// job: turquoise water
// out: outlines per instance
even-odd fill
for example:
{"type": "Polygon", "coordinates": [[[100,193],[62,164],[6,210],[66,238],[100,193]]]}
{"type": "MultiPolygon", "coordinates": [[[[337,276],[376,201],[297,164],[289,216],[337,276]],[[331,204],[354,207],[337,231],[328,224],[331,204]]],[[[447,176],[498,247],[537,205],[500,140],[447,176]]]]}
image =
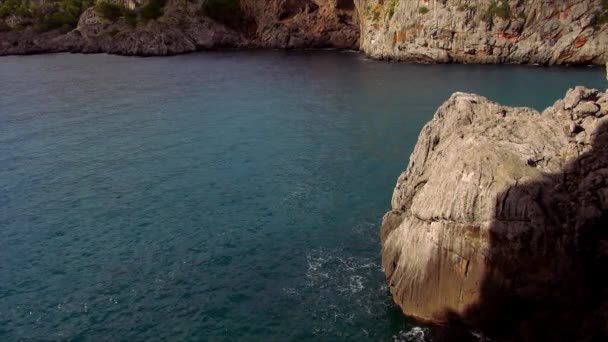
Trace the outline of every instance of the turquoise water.
{"type": "Polygon", "coordinates": [[[576,84],[606,88],[602,70],[512,66],[412,65],[372,61],[348,52],[224,52],[146,59],[99,55],[55,55],[0,58],[0,340],[312,340],[385,340],[413,326],[392,303],[379,262],[379,222],[390,205],[391,190],[414,145],[420,129],[439,105],[454,91],[475,91],[506,104],[545,108],[576,84]]]}

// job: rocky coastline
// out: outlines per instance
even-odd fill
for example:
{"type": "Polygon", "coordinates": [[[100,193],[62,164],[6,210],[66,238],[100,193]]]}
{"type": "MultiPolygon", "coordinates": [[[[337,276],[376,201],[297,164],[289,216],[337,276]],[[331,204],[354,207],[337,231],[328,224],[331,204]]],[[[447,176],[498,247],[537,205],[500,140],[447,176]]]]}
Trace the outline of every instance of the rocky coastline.
{"type": "MultiPolygon", "coordinates": [[[[396,183],[389,212],[384,216],[381,232],[383,266],[393,299],[407,315],[429,322],[467,327],[501,341],[540,340],[567,341],[608,339],[608,276],[605,271],[608,255],[608,92],[577,87],[544,111],[503,106],[473,94],[456,93],[442,105],[422,131],[408,166],[396,183]]],[[[373,58],[419,63],[472,63],[489,64],[512,63],[550,65],[604,65],[608,60],[608,0],[566,0],[552,3],[542,0],[406,0],[222,0],[218,10],[205,7],[209,0],[167,0],[153,18],[143,15],[144,1],[117,0],[113,12],[103,12],[96,4],[79,11],[76,26],[36,26],[32,12],[3,13],[0,36],[0,56],[63,52],[112,54],[134,56],[165,56],[221,48],[275,48],[282,49],[327,48],[358,50],[373,58]]],[[[41,0],[36,13],[61,13],[57,5],[41,0]]]]}
{"type": "Polygon", "coordinates": [[[401,306],[405,314],[436,323],[451,323],[450,327],[462,325],[500,341],[542,341],[604,340],[608,335],[608,278],[605,269],[608,255],[608,93],[577,87],[541,113],[533,109],[505,107],[474,94],[456,93],[439,108],[434,117],[423,129],[406,170],[398,179],[392,199],[392,210],[385,215],[381,231],[383,265],[394,301],[401,306]]]}
{"type": "Polygon", "coordinates": [[[16,31],[0,32],[0,55],[60,52],[105,53],[136,56],[164,56],[220,48],[279,48],[283,49],[316,48],[358,49],[359,35],[358,16],[352,1],[334,0],[316,2],[312,0],[275,0],[262,2],[254,0],[215,0],[221,4],[231,3],[235,5],[210,13],[204,11],[207,0],[170,0],[165,3],[160,16],[153,20],[130,21],[128,17],[119,14],[112,18],[107,18],[94,6],[83,11],[74,30],[57,29],[46,32],[38,32],[31,27],[16,31]]]}
{"type": "MultiPolygon", "coordinates": [[[[29,12],[19,15],[17,9],[0,14],[0,55],[30,54],[56,52],[103,53],[140,56],[164,56],[220,48],[277,48],[282,49],[327,48],[358,50],[372,58],[421,63],[511,63],[553,65],[602,65],[608,61],[608,0],[566,0],[553,3],[540,0],[475,0],[268,0],[101,0],[127,10],[113,14],[99,10],[100,0],[61,0],[78,1],[83,10],[74,26],[62,25],[35,25],[33,13],[47,20],[58,12],[57,2],[38,0],[39,5],[29,12]],[[155,17],[143,16],[147,4],[160,4],[155,17]],[[207,10],[214,3],[214,10],[207,10]]],[[[0,9],[8,4],[12,0],[0,0],[0,9]]]]}

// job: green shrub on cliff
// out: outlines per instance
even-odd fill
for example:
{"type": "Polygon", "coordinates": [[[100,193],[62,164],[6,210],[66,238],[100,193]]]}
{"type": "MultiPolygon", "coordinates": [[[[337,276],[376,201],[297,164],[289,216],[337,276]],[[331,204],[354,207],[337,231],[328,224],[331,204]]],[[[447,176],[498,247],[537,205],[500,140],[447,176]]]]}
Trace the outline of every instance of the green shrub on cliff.
{"type": "Polygon", "coordinates": [[[126,9],[124,6],[113,3],[103,1],[97,3],[95,7],[95,11],[103,18],[109,20],[113,22],[116,21],[124,15],[126,9]]]}
{"type": "Polygon", "coordinates": [[[0,18],[2,18],[12,14],[22,17],[28,16],[30,9],[30,4],[28,0],[5,0],[0,5],[0,18]]]}
{"type": "Polygon", "coordinates": [[[157,19],[163,15],[163,12],[166,1],[164,0],[151,0],[147,5],[143,6],[140,13],[140,17],[145,21],[157,19]]]}
{"type": "Polygon", "coordinates": [[[123,13],[126,23],[133,27],[137,26],[138,19],[137,14],[132,10],[128,9],[123,13]]]}
{"type": "Polygon", "coordinates": [[[506,20],[512,18],[513,16],[508,2],[503,0],[493,0],[484,15],[484,19],[487,23],[493,21],[494,17],[498,17],[506,20]]]}
{"type": "Polygon", "coordinates": [[[608,0],[602,0],[602,6],[601,10],[596,11],[595,14],[595,21],[594,26],[593,24],[594,29],[598,30],[604,25],[608,23],[608,0]]]}
{"type": "Polygon", "coordinates": [[[56,0],[43,2],[26,0],[5,0],[0,5],[0,19],[9,15],[15,15],[22,18],[26,18],[30,19],[31,25],[36,31],[46,31],[60,28],[66,30],[70,30],[76,26],[82,12],[93,4],[95,0],[56,0]]]}
{"type": "Polygon", "coordinates": [[[221,20],[231,16],[235,13],[239,13],[241,9],[240,6],[239,0],[208,0],[203,3],[202,8],[202,12],[203,14],[215,19],[221,20]]]}
{"type": "Polygon", "coordinates": [[[103,18],[113,22],[115,22],[122,18],[131,26],[134,27],[137,25],[138,19],[137,13],[121,4],[110,2],[104,1],[102,2],[98,2],[95,7],[96,12],[103,18]]]}
{"type": "Polygon", "coordinates": [[[64,31],[68,31],[75,27],[78,21],[78,17],[73,16],[68,13],[60,11],[57,11],[43,16],[36,21],[33,26],[36,31],[43,32],[52,30],[57,29],[61,29],[64,31]]]}
{"type": "Polygon", "coordinates": [[[427,14],[430,11],[428,7],[423,6],[418,9],[418,11],[419,13],[425,15],[423,14],[427,14]]]}
{"type": "Polygon", "coordinates": [[[394,16],[396,5],[397,7],[398,0],[390,0],[387,5],[387,10],[386,8],[388,18],[390,19],[394,16]]]}
{"type": "Polygon", "coordinates": [[[0,20],[0,32],[6,32],[11,31],[12,28],[4,21],[2,20],[0,20]]]}

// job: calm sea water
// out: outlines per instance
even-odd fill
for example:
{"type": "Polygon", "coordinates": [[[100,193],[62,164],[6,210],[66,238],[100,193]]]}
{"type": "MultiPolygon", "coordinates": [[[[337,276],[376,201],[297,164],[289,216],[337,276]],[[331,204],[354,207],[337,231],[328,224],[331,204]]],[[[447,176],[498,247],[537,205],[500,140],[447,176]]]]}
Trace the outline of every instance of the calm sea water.
{"type": "Polygon", "coordinates": [[[224,52],[146,59],[99,55],[55,55],[0,58],[0,340],[323,340],[385,340],[412,327],[391,301],[380,265],[379,222],[390,205],[391,190],[411,151],[422,126],[453,91],[477,92],[506,104],[545,108],[576,84],[606,88],[602,70],[512,66],[412,65],[372,61],[355,54],[330,52],[224,52]]]}

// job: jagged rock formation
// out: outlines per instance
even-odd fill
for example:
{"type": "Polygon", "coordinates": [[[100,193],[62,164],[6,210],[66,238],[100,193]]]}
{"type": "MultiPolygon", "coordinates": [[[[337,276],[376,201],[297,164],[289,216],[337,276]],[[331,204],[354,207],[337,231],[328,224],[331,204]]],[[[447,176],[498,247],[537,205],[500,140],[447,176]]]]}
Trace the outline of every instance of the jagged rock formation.
{"type": "MultiPolygon", "coordinates": [[[[170,55],[214,48],[229,47],[301,48],[328,47],[351,49],[358,49],[359,31],[358,19],[353,0],[271,0],[267,1],[247,0],[219,1],[221,9],[211,13],[205,12],[204,7],[209,0],[168,0],[162,10],[162,15],[156,19],[135,22],[127,17],[118,15],[111,19],[105,18],[93,7],[85,9],[76,28],[67,33],[59,29],[41,33],[30,27],[22,30],[0,30],[0,55],[66,51],[79,52],[104,52],[127,55],[170,55]]],[[[142,10],[136,4],[144,4],[144,0],[137,2],[129,2],[127,7],[134,7],[133,16],[142,10]]]]}
{"type": "Polygon", "coordinates": [[[549,65],[556,64],[602,64],[608,61],[608,28],[604,24],[608,19],[608,0],[561,0],[557,1],[533,0],[358,0],[361,22],[361,50],[374,57],[416,62],[433,63],[459,62],[464,63],[525,63],[549,65]]]}
{"type": "Polygon", "coordinates": [[[456,93],[438,109],[433,119],[423,129],[406,171],[399,177],[392,199],[392,209],[384,217],[381,233],[383,264],[393,297],[406,314],[434,322],[463,321],[490,334],[510,340],[527,341],[571,341],[589,337],[608,337],[608,275],[606,268],[608,257],[608,94],[578,87],[541,113],[532,109],[504,107],[480,96],[456,93]]]}

